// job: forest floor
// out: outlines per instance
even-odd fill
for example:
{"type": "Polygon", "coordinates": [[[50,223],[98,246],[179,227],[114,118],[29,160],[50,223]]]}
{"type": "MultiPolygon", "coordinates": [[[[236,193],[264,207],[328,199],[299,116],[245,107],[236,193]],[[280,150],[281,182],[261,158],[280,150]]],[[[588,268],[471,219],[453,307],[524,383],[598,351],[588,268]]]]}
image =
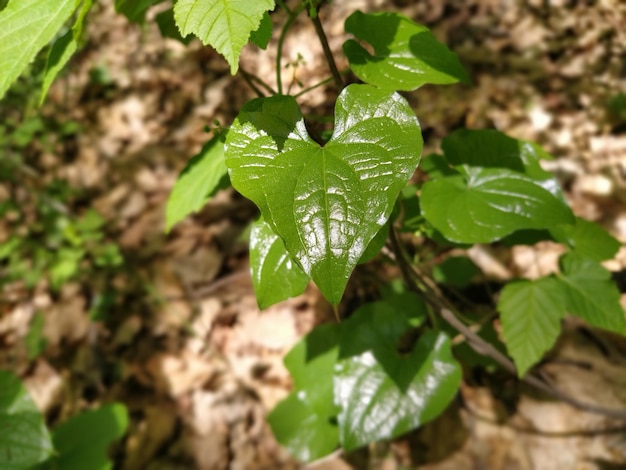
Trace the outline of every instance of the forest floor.
{"type": "MultiPolygon", "coordinates": [[[[314,325],[334,319],[332,311],[312,284],[303,295],[259,312],[249,275],[246,229],[257,214],[254,206],[230,190],[221,191],[204,209],[165,232],[165,203],[178,174],[209,137],[204,128],[218,121],[226,127],[254,92],[240,75],[232,77],[224,59],[195,40],[188,46],[163,38],[152,21],[141,27],[116,14],[110,2],[102,2],[90,13],[87,42],[52,89],[41,112],[46,122],[73,123],[80,130],[55,139],[52,145],[29,143],[23,157],[39,186],[63,179],[73,191],[64,208],[76,215],[95,209],[104,219],[105,239],[118,245],[124,263],[116,268],[91,268],[55,291],[44,278],[31,291],[21,282],[9,283],[0,294],[0,368],[18,373],[51,426],[94,404],[116,401],[126,404],[131,420],[127,436],[111,450],[117,469],[304,469],[275,442],[264,417],[288,393],[292,384],[281,358],[314,325]],[[41,319],[37,341],[42,346],[32,353],[32,330],[36,317],[41,319]],[[104,298],[109,303],[96,314],[104,298]]],[[[438,149],[441,138],[456,128],[496,128],[516,138],[534,140],[556,157],[547,167],[557,175],[576,214],[601,224],[626,244],[626,4],[621,1],[512,0],[418,1],[355,0],[332,3],[322,10],[322,21],[342,69],[343,21],[354,9],[399,11],[429,28],[458,55],[474,80],[471,85],[428,86],[406,95],[417,113],[425,138],[425,154],[438,149]]],[[[443,469],[529,470],[626,468],[626,431],[624,422],[578,410],[523,388],[511,376],[497,375],[466,379],[459,398],[442,417],[406,437],[347,455],[337,454],[307,469],[443,469]]],[[[545,369],[559,386],[588,402],[626,409],[626,341],[570,323],[566,328],[545,369]]],[[[481,245],[468,255],[493,279],[505,280],[515,276],[536,277],[554,271],[560,250],[552,243],[533,245],[504,253],[481,245]]],[[[283,77],[294,92],[330,77],[313,28],[304,14],[286,38],[283,77]]],[[[242,68],[275,86],[276,33],[266,52],[247,46],[241,60],[242,68]]],[[[0,199],[16,198],[26,215],[24,224],[35,224],[40,216],[31,186],[0,181],[0,199]]],[[[330,84],[299,97],[305,115],[328,115],[338,91],[330,84]]],[[[626,248],[604,265],[615,271],[626,268],[626,248]]],[[[0,242],[6,241],[16,224],[0,217],[0,242]]],[[[279,11],[272,17],[276,26],[285,20],[279,11]]]]}

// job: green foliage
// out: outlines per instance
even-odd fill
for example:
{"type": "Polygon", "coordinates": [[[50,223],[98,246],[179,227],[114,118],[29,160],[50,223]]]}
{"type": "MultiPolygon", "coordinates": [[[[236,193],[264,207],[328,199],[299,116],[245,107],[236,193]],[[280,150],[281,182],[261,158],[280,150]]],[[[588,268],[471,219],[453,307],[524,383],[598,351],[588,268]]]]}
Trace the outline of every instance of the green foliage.
{"type": "Polygon", "coordinates": [[[294,391],[273,410],[268,419],[277,439],[301,460],[310,461],[328,454],[339,444],[347,450],[360,447],[374,440],[391,438],[404,433],[434,418],[446,408],[457,392],[461,376],[460,365],[452,358],[449,339],[441,332],[427,331],[413,344],[410,337],[425,320],[426,305],[413,294],[399,294],[380,302],[366,304],[340,325],[323,325],[315,329],[295,346],[285,358],[285,363],[294,380],[294,391]]]}
{"type": "MultiPolygon", "coordinates": [[[[174,7],[174,16],[183,37],[193,33],[206,45],[210,45],[225,57],[229,64],[232,75],[238,71],[238,61],[241,50],[248,41],[252,32],[258,29],[266,12],[274,8],[274,0],[259,0],[252,2],[243,2],[239,0],[178,0],[174,7]]],[[[262,27],[267,29],[267,21],[262,27]]]]}
{"type": "Polygon", "coordinates": [[[47,61],[44,79],[40,101],[40,105],[43,102],[51,84],[72,56],[78,49],[83,30],[85,18],[92,6],[92,0],[84,0],[77,18],[72,28],[54,42],[50,49],[47,61]]]}
{"type": "MultiPolygon", "coordinates": [[[[600,262],[613,257],[621,245],[598,225],[574,217],[554,176],[541,167],[541,160],[553,158],[537,145],[493,130],[457,130],[442,140],[442,154],[427,155],[420,164],[428,180],[406,187],[420,161],[423,142],[419,123],[408,103],[397,91],[413,91],[426,84],[447,84],[471,81],[456,56],[425,27],[395,13],[366,14],[356,11],[345,22],[346,32],[355,36],[343,45],[352,73],[365,83],[345,86],[329,51],[324,51],[339,92],[335,105],[333,129],[310,135],[295,97],[283,95],[280,68],[276,72],[279,93],[249,101],[240,111],[224,140],[216,136],[187,164],[172,191],[166,213],[167,229],[205,204],[230,179],[235,189],[259,206],[262,217],[253,225],[250,237],[251,273],[261,309],[302,292],[311,278],[334,306],[339,304],[357,263],[397,263],[409,288],[382,289],[382,299],[349,311],[340,325],[320,325],[293,348],[284,361],[294,380],[294,390],[267,418],[278,440],[303,462],[330,454],[338,445],[350,451],[373,440],[394,438],[439,416],[456,394],[462,377],[447,333],[453,324],[441,306],[455,310],[454,299],[442,299],[437,282],[463,301],[463,312],[451,311],[458,321],[474,325],[478,336],[453,348],[467,368],[484,367],[490,372],[503,363],[492,351],[510,354],[520,377],[528,374],[557,341],[562,319],[572,314],[597,327],[623,334],[626,328],[619,292],[600,262]],[[570,249],[560,260],[560,272],[537,280],[516,279],[504,286],[496,310],[485,316],[459,293],[477,278],[478,270],[459,250],[475,243],[532,244],[544,240],[560,243],[570,249]],[[483,341],[494,348],[475,348],[473,341],[483,341]],[[498,314],[502,325],[501,339],[496,331],[498,314]]],[[[92,211],[73,217],[63,207],[72,196],[68,188],[56,183],[31,198],[36,224],[25,224],[22,200],[0,202],[0,216],[10,220],[9,227],[25,231],[0,242],[0,284],[19,280],[31,287],[46,275],[53,289],[95,267],[116,267],[123,261],[116,246],[105,242],[102,218],[92,211]]],[[[0,13],[0,98],[21,72],[29,70],[23,82],[15,83],[16,96],[30,96],[33,84],[43,79],[42,101],[50,84],[77,48],[91,0],[85,0],[70,30],[62,30],[79,5],[79,1],[12,1],[0,13]],[[56,36],[42,79],[27,64],[56,36]]],[[[191,33],[223,54],[235,74],[242,48],[249,41],[264,49],[272,38],[274,0],[179,0],[156,17],[163,35],[187,42],[191,33]]],[[[54,431],[54,444],[60,453],[47,463],[52,468],[110,468],[105,451],[109,442],[123,435],[128,421],[124,407],[113,405],[75,417],[54,431]],[[87,431],[98,427],[96,439],[87,431]]],[[[0,388],[0,420],[26,427],[20,436],[0,434],[0,466],[20,460],[31,466],[49,457],[52,445],[41,418],[12,376],[0,375],[8,385],[0,388]]],[[[51,123],[37,116],[24,119],[10,115],[0,126],[0,176],[15,185],[25,169],[21,155],[35,137],[49,147],[55,140],[46,140],[51,123]]],[[[299,14],[307,11],[323,44],[327,42],[319,21],[320,2],[304,0],[292,9],[278,1],[287,14],[278,43],[278,65],[281,61],[283,38],[299,14]]],[[[116,0],[116,9],[133,21],[144,22],[149,8],[161,0],[116,0]]],[[[90,318],[100,320],[115,300],[114,292],[102,292],[95,295],[90,318]]],[[[27,343],[29,357],[36,357],[43,347],[40,316],[35,317],[27,343]]],[[[623,96],[616,96],[610,112],[618,126],[623,96]]]]}
{"type": "Polygon", "coordinates": [[[26,68],[40,50],[49,43],[72,14],[78,6],[79,0],[12,0],[0,13],[0,100],[4,95],[10,85],[26,68]]]}
{"type": "Polygon", "coordinates": [[[269,225],[261,218],[253,224],[250,236],[250,259],[252,279],[258,304],[261,309],[266,308],[275,303],[301,294],[305,290],[310,278],[303,272],[288,253],[282,240],[274,233],[269,225]]]}
{"type": "Polygon", "coordinates": [[[29,468],[46,460],[52,455],[53,449],[52,441],[41,414],[17,377],[8,372],[0,370],[0,469],[5,470],[24,468],[29,468]]]}
{"type": "Polygon", "coordinates": [[[175,224],[191,213],[197,211],[220,189],[228,186],[227,172],[224,160],[224,147],[221,136],[216,136],[205,144],[199,153],[190,160],[185,168],[180,174],[172,190],[166,206],[166,231],[170,230],[175,224]]]}
{"type": "Polygon", "coordinates": [[[346,87],[337,100],[334,134],[322,148],[308,136],[300,111],[294,99],[285,95],[253,100],[244,106],[229,131],[226,142],[226,161],[234,188],[258,205],[265,219],[285,243],[287,250],[333,304],[339,303],[350,275],[369,243],[388,219],[398,194],[413,172],[419,160],[422,142],[419,124],[405,100],[397,94],[378,90],[368,85],[353,85],[346,87]]]}
{"type": "Polygon", "coordinates": [[[108,470],[113,468],[113,463],[107,458],[107,450],[110,444],[124,436],[128,425],[128,414],[125,406],[116,403],[101,406],[97,409],[83,412],[62,423],[53,430],[53,441],[56,452],[55,457],[46,463],[42,468],[47,469],[80,470],[86,469],[101,470],[108,470]]]}
{"type": "Polygon", "coordinates": [[[415,23],[405,16],[393,13],[365,14],[357,10],[345,21],[345,30],[373,47],[375,55],[371,55],[358,41],[349,40],[344,43],[344,52],[355,75],[363,81],[384,89],[409,91],[414,90],[425,84],[450,84],[460,81],[469,82],[469,77],[459,62],[457,56],[435,38],[433,34],[425,27],[415,23]]]}

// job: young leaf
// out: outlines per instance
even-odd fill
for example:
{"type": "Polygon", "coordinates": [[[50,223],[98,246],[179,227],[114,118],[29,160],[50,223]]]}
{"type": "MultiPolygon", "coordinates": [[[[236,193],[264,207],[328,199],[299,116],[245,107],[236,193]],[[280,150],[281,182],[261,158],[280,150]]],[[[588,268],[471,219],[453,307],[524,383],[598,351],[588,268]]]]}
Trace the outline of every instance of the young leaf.
{"type": "Polygon", "coordinates": [[[178,0],[174,6],[174,16],[183,38],[193,32],[206,45],[210,45],[225,57],[229,64],[233,75],[237,72],[239,56],[243,47],[248,41],[252,32],[258,29],[264,14],[274,8],[275,0],[257,0],[250,2],[243,2],[239,0],[178,0]]]}
{"type": "Polygon", "coordinates": [[[566,299],[566,305],[568,313],[581,317],[592,325],[623,334],[626,332],[626,325],[624,317],[624,311],[620,304],[620,293],[611,279],[611,273],[598,263],[575,253],[569,253],[562,256],[560,260],[560,265],[562,273],[560,280],[563,285],[566,299]]]}
{"type": "Polygon", "coordinates": [[[107,456],[108,446],[114,441],[123,437],[128,426],[128,414],[125,406],[117,403],[102,406],[95,410],[87,411],[73,417],[59,425],[53,432],[53,441],[58,455],[51,463],[51,468],[57,468],[67,470],[81,470],[85,469],[102,470],[112,469],[113,465],[107,456]]]}
{"type": "Polygon", "coordinates": [[[550,233],[555,240],[568,246],[578,254],[585,256],[595,261],[601,261],[613,258],[621,246],[620,242],[613,237],[597,224],[577,217],[574,224],[556,226],[550,229],[550,233]]]}
{"type": "Polygon", "coordinates": [[[277,440],[288,449],[295,457],[304,462],[308,462],[322,457],[332,452],[337,446],[339,441],[337,426],[332,421],[336,413],[333,403],[333,373],[338,351],[338,331],[341,325],[327,324],[316,328],[298,343],[287,355],[284,362],[293,378],[295,390],[269,414],[268,421],[277,440]]]}
{"type": "Polygon", "coordinates": [[[257,204],[273,231],[282,238],[288,251],[315,282],[326,297],[335,305],[339,303],[350,275],[369,243],[389,218],[398,194],[414,171],[421,153],[422,139],[418,122],[407,102],[400,95],[379,90],[367,85],[350,85],[343,90],[336,103],[336,121],[333,136],[323,148],[308,136],[301,113],[294,99],[289,96],[277,96],[252,100],[244,106],[230,129],[226,142],[226,161],[234,188],[257,204]]]}
{"type": "Polygon", "coordinates": [[[469,78],[458,60],[457,56],[435,38],[428,28],[415,23],[405,16],[394,13],[365,14],[356,10],[345,22],[345,30],[373,47],[374,51],[373,56],[355,40],[347,40],[343,46],[344,52],[355,75],[365,82],[384,89],[410,91],[414,90],[425,84],[451,84],[459,81],[470,82],[469,78]]]}
{"type": "Polygon", "coordinates": [[[551,277],[545,277],[534,281],[524,280],[513,282],[506,285],[501,294],[498,304],[498,309],[501,314],[502,332],[509,353],[514,360],[520,377],[524,375],[529,368],[540,360],[545,352],[553,346],[561,330],[560,320],[565,316],[566,295],[558,279],[551,277]]]}
{"type": "Polygon", "coordinates": [[[80,41],[84,25],[84,19],[92,6],[93,0],[84,0],[79,14],[73,27],[62,36],[55,41],[50,50],[47,61],[40,100],[40,106],[44,101],[50,86],[54,80],[76,51],[80,41]]]}
{"type": "Polygon", "coordinates": [[[220,189],[226,186],[225,181],[227,171],[224,161],[224,146],[218,135],[204,145],[200,152],[192,158],[179,176],[168,199],[166,209],[166,231],[170,231],[171,227],[191,213],[200,210],[207,201],[211,197],[220,189]]]}
{"type": "Polygon", "coordinates": [[[420,201],[424,217],[450,241],[466,243],[488,243],[499,239],[517,230],[549,228],[557,224],[571,223],[574,218],[568,206],[560,199],[523,174],[508,170],[476,167],[469,169],[467,176],[455,176],[440,178],[423,184],[420,201]]]}
{"type": "Polygon", "coordinates": [[[6,8],[0,11],[0,100],[11,84],[23,71],[41,49],[50,42],[78,6],[79,0],[22,0],[9,2],[6,8]]]}
{"type": "Polygon", "coordinates": [[[43,417],[28,394],[25,388],[17,377],[7,371],[0,371],[0,469],[14,469],[29,468],[46,460],[52,455],[53,449],[51,438],[45,425],[43,417]]]}
{"type": "MultiPolygon", "coordinates": [[[[379,302],[365,305],[342,325],[339,356],[335,372],[334,391],[335,403],[342,408],[338,416],[340,440],[344,449],[351,450],[376,440],[397,437],[435,418],[445,409],[456,394],[461,380],[461,368],[452,356],[450,341],[443,332],[430,331],[421,336],[410,352],[400,351],[401,339],[410,326],[410,315],[395,304],[387,302],[379,302]]],[[[405,308],[412,307],[422,311],[426,308],[416,297],[413,303],[405,304],[405,308]]]]}
{"type": "Polygon", "coordinates": [[[301,294],[305,289],[310,279],[293,260],[287,251],[282,240],[272,231],[271,227],[261,218],[253,224],[250,236],[250,262],[253,284],[259,308],[264,309],[276,303],[301,294]]]}

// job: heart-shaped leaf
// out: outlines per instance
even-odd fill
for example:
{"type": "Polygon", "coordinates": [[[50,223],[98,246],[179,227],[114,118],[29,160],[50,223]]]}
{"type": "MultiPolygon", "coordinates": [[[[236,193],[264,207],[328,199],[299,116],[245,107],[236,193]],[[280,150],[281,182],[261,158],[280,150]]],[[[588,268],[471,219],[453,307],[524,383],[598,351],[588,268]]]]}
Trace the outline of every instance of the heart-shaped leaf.
{"type": "Polygon", "coordinates": [[[255,99],[244,106],[230,129],[226,142],[226,162],[234,188],[258,205],[265,220],[283,240],[288,251],[334,305],[339,303],[350,275],[369,243],[389,218],[399,192],[413,173],[418,163],[422,147],[422,138],[419,124],[408,103],[399,94],[382,91],[367,85],[350,85],[344,89],[337,100],[335,129],[328,143],[322,148],[308,136],[300,110],[292,97],[282,96],[255,99]]]}
{"type": "Polygon", "coordinates": [[[301,294],[305,289],[310,279],[293,260],[287,251],[282,240],[272,231],[271,227],[261,218],[253,224],[250,236],[250,263],[253,283],[258,304],[262,310],[273,304],[301,294]]]}
{"type": "MultiPolygon", "coordinates": [[[[342,408],[338,416],[340,440],[344,449],[351,450],[376,440],[397,437],[433,419],[445,409],[457,392],[461,378],[461,368],[452,355],[450,341],[443,332],[430,331],[421,336],[411,351],[406,351],[402,340],[411,323],[410,316],[395,303],[377,302],[364,306],[342,325],[342,333],[334,383],[335,403],[342,408]]],[[[404,308],[418,308],[424,316],[426,307],[416,297],[412,302],[404,303],[404,308]]]]}
{"type": "Polygon", "coordinates": [[[353,72],[363,81],[384,89],[412,91],[425,84],[450,84],[460,81],[469,82],[469,78],[455,54],[437,40],[433,34],[425,27],[415,23],[405,16],[394,13],[365,14],[357,10],[345,21],[345,30],[374,47],[374,56],[355,40],[349,40],[344,43],[343,49],[353,72]]]}
{"type": "Polygon", "coordinates": [[[420,200],[424,217],[450,241],[465,243],[488,243],[499,239],[517,230],[550,228],[555,225],[572,223],[574,219],[570,209],[561,199],[542,187],[534,180],[522,174],[510,170],[470,167],[467,175],[449,176],[426,182],[423,186],[420,200]]]}

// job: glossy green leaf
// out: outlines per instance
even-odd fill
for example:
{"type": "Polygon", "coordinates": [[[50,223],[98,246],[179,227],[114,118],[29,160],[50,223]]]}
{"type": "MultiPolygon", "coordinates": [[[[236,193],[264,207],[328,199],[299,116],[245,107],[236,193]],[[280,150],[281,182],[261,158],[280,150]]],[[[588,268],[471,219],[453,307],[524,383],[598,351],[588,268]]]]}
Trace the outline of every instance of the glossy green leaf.
{"type": "Polygon", "coordinates": [[[50,86],[54,80],[78,48],[81,38],[84,25],[84,20],[92,5],[92,0],[84,0],[81,9],[75,22],[72,28],[54,42],[50,50],[47,61],[40,100],[41,105],[44,101],[50,86]]]}
{"type": "Polygon", "coordinates": [[[578,254],[589,258],[595,261],[601,261],[613,258],[617,253],[621,245],[619,241],[612,237],[609,233],[596,223],[582,219],[577,217],[574,224],[556,226],[549,230],[555,240],[568,246],[578,254]]]}
{"type": "Polygon", "coordinates": [[[568,313],[581,317],[592,325],[609,330],[624,334],[626,330],[624,311],[620,304],[620,293],[611,278],[611,273],[598,263],[590,259],[574,253],[569,253],[561,256],[560,263],[562,274],[560,278],[564,288],[568,313]]]}
{"type": "Polygon", "coordinates": [[[345,22],[345,31],[352,34],[359,40],[368,43],[374,50],[373,56],[358,42],[352,39],[345,42],[343,48],[352,70],[356,76],[365,82],[385,89],[411,91],[425,84],[450,84],[460,81],[469,82],[469,77],[461,65],[457,56],[435,38],[428,28],[415,23],[405,16],[395,13],[365,14],[357,10],[345,22]]]}
{"type": "Polygon", "coordinates": [[[250,236],[250,262],[253,284],[259,308],[264,309],[276,303],[301,294],[305,289],[310,279],[293,260],[287,251],[282,240],[274,233],[269,225],[261,218],[253,224],[250,236]]]}
{"type": "Polygon", "coordinates": [[[422,139],[419,125],[409,105],[400,95],[379,90],[367,85],[350,85],[343,90],[337,101],[334,133],[325,146],[321,147],[308,136],[300,110],[292,97],[282,96],[255,99],[244,106],[230,129],[226,142],[226,162],[234,188],[258,205],[265,219],[285,243],[287,249],[333,305],[339,303],[350,275],[369,243],[389,218],[398,194],[417,166],[422,146],[422,139]]]}
{"type": "Polygon", "coordinates": [[[128,414],[125,406],[117,403],[102,406],[95,410],[86,411],[75,416],[64,422],[53,430],[53,441],[58,455],[52,461],[49,468],[55,468],[67,470],[108,470],[113,468],[113,464],[107,456],[107,451],[110,444],[124,436],[128,426],[128,414]]]}
{"type": "Polygon", "coordinates": [[[274,8],[275,0],[257,0],[253,1],[231,0],[178,0],[174,6],[174,17],[183,37],[193,33],[206,45],[210,45],[226,58],[230,66],[232,75],[237,72],[239,56],[243,47],[248,41],[252,32],[257,30],[265,13],[274,8]]]}
{"type": "Polygon", "coordinates": [[[50,42],[76,9],[80,0],[12,0],[0,13],[0,100],[4,96],[5,92],[13,82],[24,70],[42,48],[50,42]]]}
{"type": "Polygon", "coordinates": [[[524,280],[513,282],[506,285],[501,294],[498,304],[498,309],[501,314],[502,332],[509,353],[514,360],[520,377],[524,375],[528,369],[539,361],[545,352],[553,346],[561,330],[560,320],[565,316],[566,304],[565,293],[558,279],[551,277],[545,277],[534,281],[524,280]]]}
{"type": "Polygon", "coordinates": [[[499,239],[517,230],[549,228],[557,224],[571,223],[574,219],[570,209],[561,199],[551,193],[523,174],[504,169],[478,168],[468,168],[468,175],[451,176],[426,182],[423,186],[420,200],[424,217],[448,239],[455,242],[476,243],[488,243],[499,239]]]}
{"type": "Polygon", "coordinates": [[[298,343],[285,358],[285,365],[293,377],[295,390],[270,413],[267,419],[277,440],[291,452],[295,457],[304,462],[308,462],[322,457],[330,453],[337,447],[339,441],[337,425],[333,422],[337,412],[333,403],[333,373],[338,351],[338,332],[341,325],[327,324],[316,328],[298,343]]]}
{"type": "MultiPolygon", "coordinates": [[[[342,409],[337,417],[341,444],[347,451],[380,439],[394,438],[424,424],[439,415],[456,395],[461,379],[461,368],[452,356],[450,341],[444,333],[432,331],[423,334],[412,348],[406,334],[410,327],[410,315],[402,311],[400,305],[387,302],[379,302],[365,305],[342,325],[339,356],[335,372],[334,391],[335,403],[342,409]]],[[[421,310],[422,316],[426,307],[416,297],[411,307],[421,310]]]]}
{"type": "Polygon", "coordinates": [[[218,135],[204,145],[200,152],[192,158],[179,176],[168,199],[166,209],[166,231],[170,231],[171,227],[191,213],[200,210],[217,191],[227,186],[227,171],[224,161],[224,146],[218,135]]]}
{"type": "Polygon", "coordinates": [[[260,48],[264,50],[266,49],[272,35],[273,24],[268,12],[266,11],[263,15],[259,26],[257,30],[253,31],[250,35],[250,41],[260,48]]]}
{"type": "Polygon", "coordinates": [[[384,246],[387,240],[389,233],[389,223],[384,225],[369,243],[366,249],[359,260],[359,264],[365,263],[371,260],[376,257],[384,246]]]}
{"type": "Polygon", "coordinates": [[[53,451],[52,441],[45,425],[43,417],[28,394],[25,388],[17,377],[7,371],[0,371],[0,469],[4,470],[29,468],[44,461],[50,457],[53,451]]]}

